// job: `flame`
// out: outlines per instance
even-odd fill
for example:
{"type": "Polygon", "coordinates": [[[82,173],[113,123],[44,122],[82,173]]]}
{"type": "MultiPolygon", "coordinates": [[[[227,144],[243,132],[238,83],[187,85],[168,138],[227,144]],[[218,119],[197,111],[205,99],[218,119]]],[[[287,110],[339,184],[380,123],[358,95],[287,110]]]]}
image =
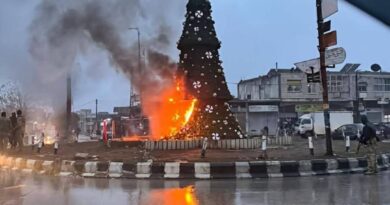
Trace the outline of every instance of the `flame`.
{"type": "Polygon", "coordinates": [[[155,190],[150,193],[144,200],[142,204],[152,204],[173,205],[198,205],[199,201],[195,193],[195,189],[192,185],[187,187],[181,188],[173,188],[161,190],[155,190]]]}
{"type": "Polygon", "coordinates": [[[196,106],[197,100],[193,98],[188,96],[184,87],[183,81],[178,78],[174,84],[164,89],[159,96],[143,96],[143,109],[146,115],[149,117],[150,125],[151,138],[155,140],[172,137],[179,133],[190,121],[196,106]],[[155,100],[151,100],[152,97],[155,100]]]}
{"type": "Polygon", "coordinates": [[[195,99],[193,99],[191,103],[191,105],[187,111],[186,110],[185,116],[185,120],[183,126],[185,126],[189,121],[192,115],[195,108],[195,107],[197,100],[195,99]]]}

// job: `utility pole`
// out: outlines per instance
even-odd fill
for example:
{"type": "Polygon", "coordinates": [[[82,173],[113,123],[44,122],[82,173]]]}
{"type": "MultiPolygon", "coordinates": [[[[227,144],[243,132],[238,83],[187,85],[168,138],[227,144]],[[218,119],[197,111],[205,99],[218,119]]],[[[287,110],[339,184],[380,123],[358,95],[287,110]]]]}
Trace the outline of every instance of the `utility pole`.
{"type": "Polygon", "coordinates": [[[355,123],[359,123],[360,121],[360,111],[359,107],[360,103],[360,99],[359,84],[359,80],[358,71],[355,71],[355,86],[356,94],[355,92],[356,97],[355,108],[355,123]]]}
{"type": "Polygon", "coordinates": [[[328,86],[327,72],[327,68],[334,68],[336,64],[343,63],[346,57],[345,49],[341,48],[335,48],[327,50],[329,47],[337,45],[337,35],[336,31],[329,32],[331,28],[331,20],[324,22],[324,18],[325,19],[334,14],[338,11],[338,0],[316,0],[317,17],[318,31],[318,39],[319,43],[318,47],[320,58],[318,58],[296,63],[295,64],[298,68],[307,74],[307,83],[320,83],[320,81],[322,85],[323,103],[324,121],[326,138],[326,155],[332,156],[333,154],[331,136],[329,105],[328,86]]]}
{"type": "Polygon", "coordinates": [[[325,60],[325,54],[326,48],[331,46],[337,44],[336,35],[335,31],[326,34],[324,33],[330,30],[330,21],[324,23],[323,7],[322,9],[323,4],[322,0],[316,0],[317,14],[318,33],[319,45],[318,47],[320,55],[320,67],[321,79],[323,91],[323,107],[325,127],[326,141],[326,155],[331,156],[333,155],[330,124],[329,102],[328,91],[327,72],[327,68],[325,60]]]}
{"type": "MultiPolygon", "coordinates": [[[[139,73],[142,73],[141,55],[141,48],[140,29],[137,27],[130,27],[129,30],[135,30],[137,32],[138,48],[138,65],[139,73]]],[[[130,103],[130,107],[132,106],[134,102],[132,98],[135,96],[134,93],[134,89],[132,85],[131,86],[131,90],[130,103]]],[[[140,101],[141,103],[141,90],[139,90],[140,101]]],[[[142,108],[141,110],[141,118],[142,116],[142,108]]],[[[129,118],[130,116],[130,112],[129,113],[129,118]]],[[[141,87],[140,89],[142,89],[141,87]]],[[[130,111],[130,109],[128,110],[130,111]]]]}
{"type": "Polygon", "coordinates": [[[67,75],[67,91],[66,108],[66,117],[65,134],[65,138],[71,137],[69,136],[69,132],[72,122],[72,95],[71,78],[71,74],[70,71],[67,75]]]}
{"type": "Polygon", "coordinates": [[[96,134],[98,135],[100,132],[99,124],[98,115],[98,99],[96,99],[95,104],[96,105],[95,108],[95,114],[96,128],[96,134]]]}

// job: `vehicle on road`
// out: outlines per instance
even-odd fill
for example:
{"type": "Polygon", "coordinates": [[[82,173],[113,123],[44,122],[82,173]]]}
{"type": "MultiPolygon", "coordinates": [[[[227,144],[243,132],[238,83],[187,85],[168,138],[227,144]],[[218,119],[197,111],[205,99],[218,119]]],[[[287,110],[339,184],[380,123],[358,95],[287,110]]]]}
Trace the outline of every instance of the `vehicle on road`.
{"type": "Polygon", "coordinates": [[[390,126],[385,123],[376,123],[378,124],[374,124],[376,131],[377,136],[381,138],[382,139],[386,139],[390,138],[390,126]]]}
{"type": "MultiPolygon", "coordinates": [[[[299,120],[298,134],[302,136],[315,135],[325,135],[325,129],[324,116],[323,112],[315,112],[313,113],[305,114],[300,117],[299,120]]],[[[334,111],[330,112],[330,124],[331,132],[338,128],[339,127],[346,124],[353,124],[353,112],[347,111],[334,111]]]]}
{"type": "Polygon", "coordinates": [[[361,136],[363,129],[364,125],[360,123],[357,123],[353,124],[346,124],[339,127],[333,131],[331,135],[333,140],[345,140],[345,137],[348,136],[350,137],[350,140],[356,140],[361,136]]]}

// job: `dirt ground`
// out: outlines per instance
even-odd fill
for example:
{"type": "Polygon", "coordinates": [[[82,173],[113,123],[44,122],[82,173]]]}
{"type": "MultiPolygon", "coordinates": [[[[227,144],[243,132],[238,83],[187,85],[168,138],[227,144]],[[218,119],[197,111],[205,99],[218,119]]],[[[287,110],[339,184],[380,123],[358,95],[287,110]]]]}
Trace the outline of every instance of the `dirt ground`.
{"type": "MultiPolygon", "coordinates": [[[[34,159],[45,159],[49,160],[60,159],[65,159],[74,160],[75,153],[87,153],[91,155],[97,155],[97,158],[90,158],[84,160],[100,160],[130,162],[134,162],[145,161],[151,159],[158,162],[170,162],[174,161],[193,162],[205,162],[209,161],[218,162],[223,162],[246,161],[256,160],[261,153],[260,149],[254,150],[207,150],[206,158],[200,158],[201,149],[183,150],[155,150],[150,152],[146,151],[139,147],[123,147],[107,148],[100,142],[86,142],[80,143],[65,144],[61,145],[59,150],[58,155],[53,155],[53,145],[47,145],[42,149],[40,154],[36,153],[36,149],[32,150],[32,147],[26,147],[20,152],[10,150],[6,151],[8,155],[23,157],[34,159]]],[[[356,154],[357,144],[356,140],[351,142],[351,150],[348,154],[345,150],[345,142],[340,140],[333,140],[333,148],[335,155],[334,157],[325,156],[325,139],[321,138],[313,140],[314,146],[314,156],[310,155],[306,139],[302,139],[299,137],[293,137],[293,145],[287,146],[269,146],[268,152],[268,160],[292,160],[315,159],[349,157],[360,157],[366,154],[367,149],[362,146],[358,154],[356,154]]],[[[390,141],[383,141],[378,144],[378,154],[390,152],[390,141]]]]}

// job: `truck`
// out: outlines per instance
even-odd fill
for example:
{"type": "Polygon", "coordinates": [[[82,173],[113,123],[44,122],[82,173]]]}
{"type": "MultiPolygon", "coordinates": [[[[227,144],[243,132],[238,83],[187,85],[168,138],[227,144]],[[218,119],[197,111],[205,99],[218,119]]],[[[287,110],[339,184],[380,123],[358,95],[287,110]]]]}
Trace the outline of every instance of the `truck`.
{"type": "MultiPolygon", "coordinates": [[[[298,120],[298,134],[302,136],[307,135],[325,135],[325,131],[324,114],[323,112],[312,112],[314,113],[305,114],[301,116],[298,120]]],[[[330,124],[331,132],[332,132],[339,127],[346,124],[353,124],[353,112],[351,111],[330,111],[330,124]]]]}

